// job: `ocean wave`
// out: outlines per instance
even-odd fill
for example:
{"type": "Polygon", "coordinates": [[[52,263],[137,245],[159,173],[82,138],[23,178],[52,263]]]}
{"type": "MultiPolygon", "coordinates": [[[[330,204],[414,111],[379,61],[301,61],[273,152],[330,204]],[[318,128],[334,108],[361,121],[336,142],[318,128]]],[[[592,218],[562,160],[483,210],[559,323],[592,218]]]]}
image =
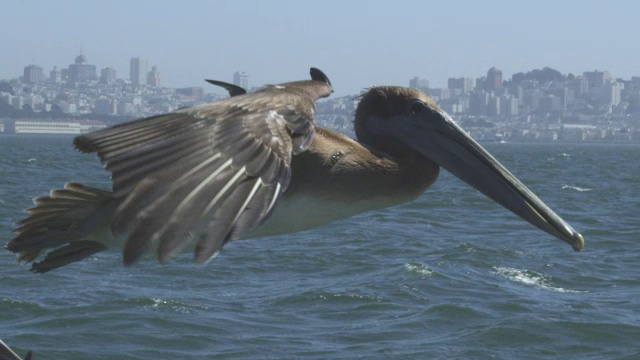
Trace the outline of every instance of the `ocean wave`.
{"type": "Polygon", "coordinates": [[[414,264],[408,263],[406,264],[405,265],[405,269],[409,272],[413,274],[417,274],[421,275],[428,276],[432,275],[435,272],[426,266],[418,264],[414,264]]]}
{"type": "Polygon", "coordinates": [[[563,185],[562,188],[563,189],[570,189],[575,190],[581,192],[591,191],[594,189],[589,188],[585,188],[574,186],[567,185],[563,185]]]}
{"type": "Polygon", "coordinates": [[[582,293],[583,291],[572,290],[559,287],[555,287],[550,285],[549,277],[533,271],[504,267],[493,267],[496,273],[512,281],[527,285],[533,286],[540,289],[557,292],[578,293],[582,293]]]}
{"type": "Polygon", "coordinates": [[[168,300],[157,298],[139,297],[137,298],[128,299],[117,302],[122,305],[134,305],[139,306],[148,311],[154,311],[170,309],[172,311],[182,313],[189,313],[193,310],[210,310],[210,308],[204,305],[197,304],[176,300],[168,299],[168,300]]]}

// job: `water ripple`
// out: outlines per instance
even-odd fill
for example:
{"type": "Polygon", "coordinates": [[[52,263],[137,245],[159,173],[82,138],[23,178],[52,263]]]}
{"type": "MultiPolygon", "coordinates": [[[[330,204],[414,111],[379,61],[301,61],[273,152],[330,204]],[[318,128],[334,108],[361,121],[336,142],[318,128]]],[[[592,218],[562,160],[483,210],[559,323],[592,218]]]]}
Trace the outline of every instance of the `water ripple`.
{"type": "MultiPolygon", "coordinates": [[[[0,315],[3,340],[21,353],[33,348],[36,359],[249,359],[321,359],[325,358],[410,359],[441,358],[637,358],[640,333],[640,263],[637,257],[640,192],[640,176],[634,166],[640,157],[640,146],[591,145],[486,144],[489,151],[564,218],[585,235],[586,247],[581,254],[498,206],[445,171],[431,189],[410,204],[361,215],[308,232],[228,244],[220,256],[208,266],[194,266],[189,255],[178,256],[165,267],[148,258],[131,267],[122,267],[120,252],[106,252],[44,275],[32,274],[9,253],[0,256],[0,315]]],[[[111,180],[94,156],[75,153],[68,138],[0,136],[0,232],[7,234],[34,197],[72,180],[108,189],[111,180]]]]}

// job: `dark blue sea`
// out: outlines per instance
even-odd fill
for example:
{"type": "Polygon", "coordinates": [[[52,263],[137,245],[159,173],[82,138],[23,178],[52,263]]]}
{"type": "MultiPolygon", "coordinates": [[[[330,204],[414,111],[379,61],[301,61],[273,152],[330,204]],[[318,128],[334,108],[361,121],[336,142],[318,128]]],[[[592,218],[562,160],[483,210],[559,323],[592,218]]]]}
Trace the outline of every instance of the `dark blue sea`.
{"type": "MultiPolygon", "coordinates": [[[[434,185],[416,201],[387,210],[367,213],[308,232],[229,244],[213,262],[203,267],[192,264],[190,255],[180,255],[164,266],[149,258],[131,267],[123,267],[119,251],[99,253],[87,260],[42,275],[31,273],[7,251],[0,252],[0,338],[21,354],[33,349],[36,359],[449,359],[454,358],[503,359],[640,359],[640,144],[486,144],[488,150],[586,238],[585,251],[576,254],[568,245],[534,228],[444,171],[434,185]]],[[[10,239],[13,223],[24,216],[23,209],[31,206],[31,199],[71,180],[108,189],[111,181],[95,156],[75,153],[68,137],[0,136],[0,232],[3,242],[10,239]]]]}

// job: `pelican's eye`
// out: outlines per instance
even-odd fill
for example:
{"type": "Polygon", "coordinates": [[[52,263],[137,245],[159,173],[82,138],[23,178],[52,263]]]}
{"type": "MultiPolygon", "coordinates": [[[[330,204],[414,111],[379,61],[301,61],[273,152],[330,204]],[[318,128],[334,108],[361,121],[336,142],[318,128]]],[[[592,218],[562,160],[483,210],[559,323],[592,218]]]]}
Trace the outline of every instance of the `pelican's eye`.
{"type": "Polygon", "coordinates": [[[417,114],[422,112],[426,110],[427,109],[427,105],[423,102],[419,100],[416,100],[412,102],[411,107],[411,111],[413,114],[417,114]]]}

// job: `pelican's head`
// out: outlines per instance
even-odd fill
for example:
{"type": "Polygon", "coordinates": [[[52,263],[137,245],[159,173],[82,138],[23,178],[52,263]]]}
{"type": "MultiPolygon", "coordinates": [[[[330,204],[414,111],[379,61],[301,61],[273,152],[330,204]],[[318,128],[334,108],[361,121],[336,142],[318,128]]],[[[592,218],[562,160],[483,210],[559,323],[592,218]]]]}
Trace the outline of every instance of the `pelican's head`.
{"type": "Polygon", "coordinates": [[[376,87],[369,90],[362,98],[356,112],[355,129],[358,139],[364,143],[388,154],[399,158],[409,154],[422,156],[436,163],[490,198],[542,230],[568,243],[577,251],[583,250],[584,242],[583,237],[544,203],[482,147],[475,141],[445,112],[430,98],[418,90],[401,87],[376,87]]]}

